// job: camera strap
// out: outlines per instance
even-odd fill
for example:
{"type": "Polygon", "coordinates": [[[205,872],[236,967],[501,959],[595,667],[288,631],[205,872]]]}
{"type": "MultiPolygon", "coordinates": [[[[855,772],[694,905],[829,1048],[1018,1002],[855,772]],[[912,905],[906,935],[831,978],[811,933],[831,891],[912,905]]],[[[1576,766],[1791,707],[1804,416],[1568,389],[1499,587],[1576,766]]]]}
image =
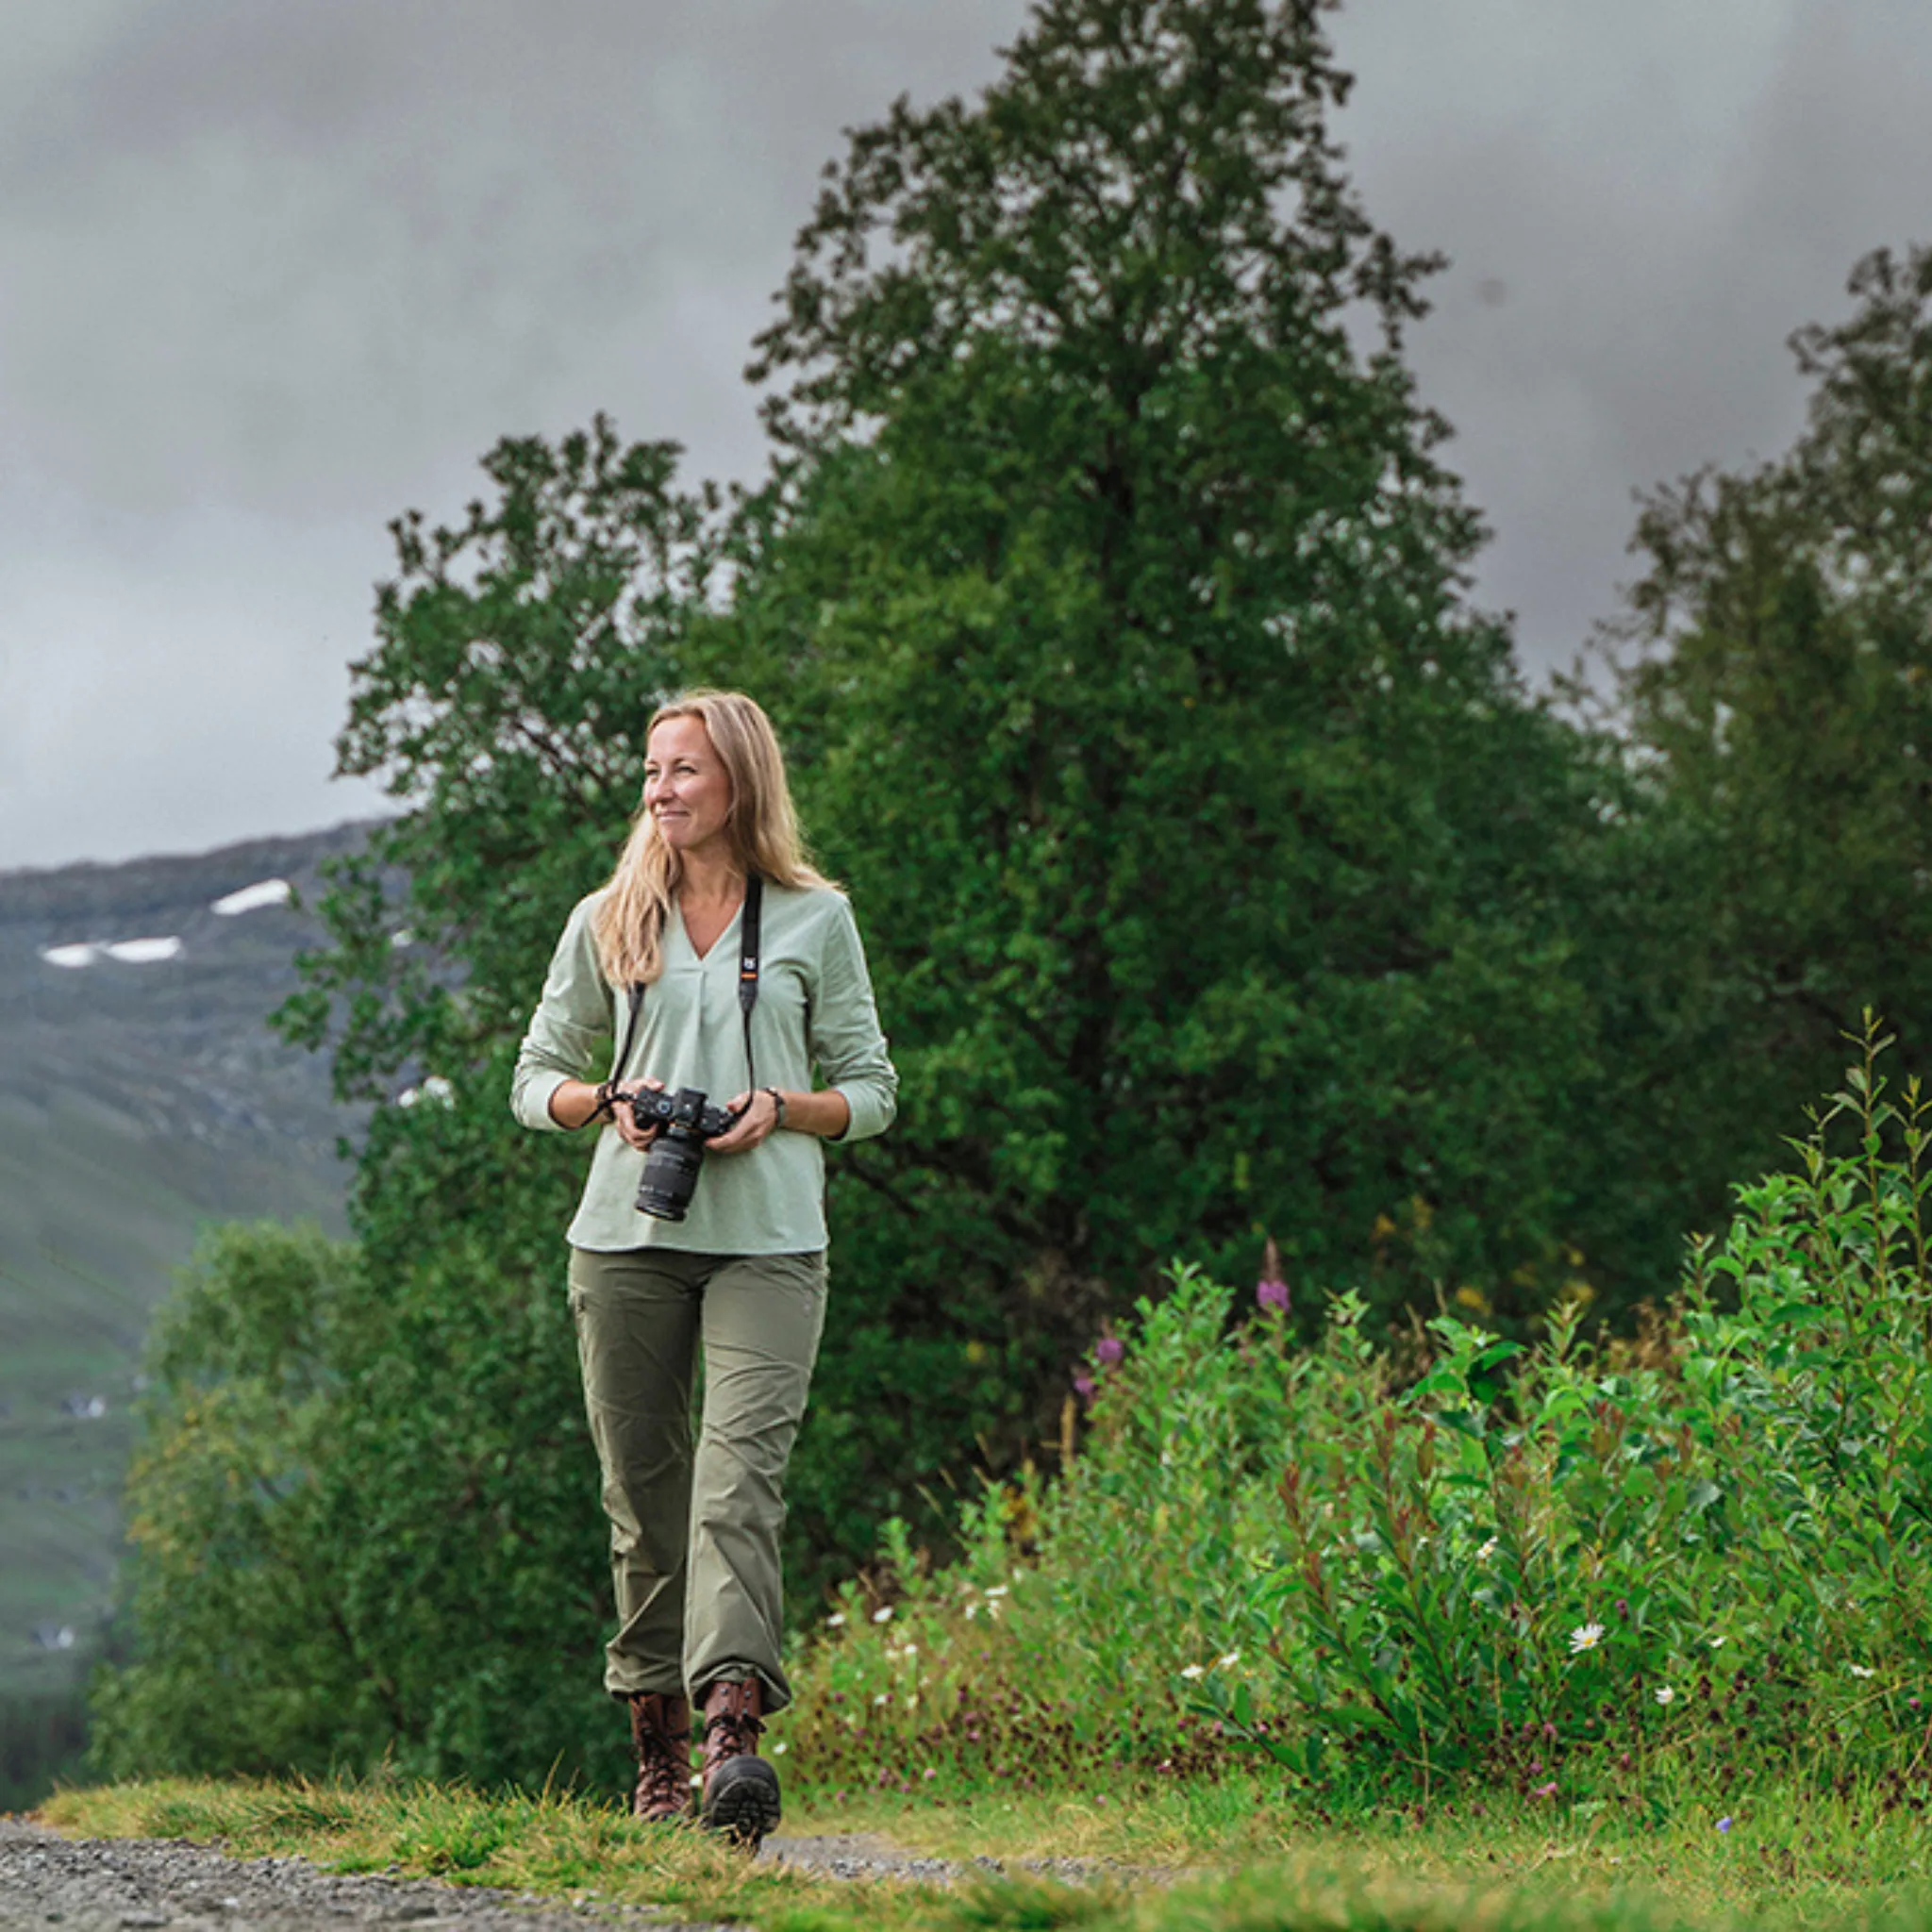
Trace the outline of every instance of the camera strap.
{"type": "MultiPolygon", "coordinates": [[[[750,1024],[758,991],[762,894],[762,878],[754,872],[748,875],[741,919],[741,961],[739,976],[739,1001],[741,1011],[747,1070],[747,1091],[757,1091],[750,1024]]],[[[628,988],[628,1011],[623,1039],[611,1070],[611,1084],[621,1078],[633,1044],[646,988],[641,981],[628,988]]]]}
{"type": "Polygon", "coordinates": [[[755,1093],[757,1090],[751,1034],[752,1014],[758,999],[760,958],[760,921],[762,899],[762,878],[755,871],[748,874],[741,920],[741,958],[739,995],[742,1020],[747,1073],[747,1093],[755,1093]]]}

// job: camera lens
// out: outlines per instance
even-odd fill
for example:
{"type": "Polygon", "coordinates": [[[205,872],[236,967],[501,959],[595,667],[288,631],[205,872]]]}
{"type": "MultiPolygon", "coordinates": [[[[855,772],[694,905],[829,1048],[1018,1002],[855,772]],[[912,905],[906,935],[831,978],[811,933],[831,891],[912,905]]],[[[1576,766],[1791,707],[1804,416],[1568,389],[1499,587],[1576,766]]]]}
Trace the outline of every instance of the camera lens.
{"type": "Polygon", "coordinates": [[[704,1144],[680,1126],[673,1125],[648,1151],[636,1201],[637,1210],[661,1220],[679,1222],[684,1221],[696,1186],[704,1154],[704,1144]]]}

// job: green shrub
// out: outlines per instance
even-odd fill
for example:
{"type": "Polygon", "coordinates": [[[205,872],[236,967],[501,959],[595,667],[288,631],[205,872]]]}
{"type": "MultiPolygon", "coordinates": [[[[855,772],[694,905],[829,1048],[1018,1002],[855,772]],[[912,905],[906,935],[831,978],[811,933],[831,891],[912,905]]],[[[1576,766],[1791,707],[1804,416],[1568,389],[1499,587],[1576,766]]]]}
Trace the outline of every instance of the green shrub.
{"type": "Polygon", "coordinates": [[[1279,1311],[1233,1312],[1228,1292],[1182,1268],[1163,1304],[1141,1303],[1134,1333],[1098,1352],[1086,1442],[1058,1487],[993,1491],[964,1518],[965,1559],[929,1574],[899,1540],[871,1594],[855,1587],[803,1668],[811,1707],[793,1726],[803,1765],[829,1782],[895,1782],[962,1769],[1026,1779],[1080,1756],[1155,1768],[1210,1766],[1235,1739],[1261,1746],[1298,1776],[1336,1790],[1478,1778],[1549,1796],[1654,1797],[1663,1777],[1706,1773],[1733,1784],[1763,1769],[1917,1789],[1929,1742],[1925,1572],[1932,1556],[1932,1287],[1923,1218],[1927,1108],[1915,1081],[1894,1098],[1877,1069],[1887,1041],[1868,1030],[1859,1062],[1797,1149],[1797,1168],[1745,1189],[1723,1246],[1698,1245],[1672,1322],[1645,1346],[1581,1340],[1582,1301],[1566,1303],[1529,1347],[1445,1313],[1393,1353],[1364,1334],[1358,1300],[1338,1297],[1319,1347],[1299,1352],[1279,1311]]]}

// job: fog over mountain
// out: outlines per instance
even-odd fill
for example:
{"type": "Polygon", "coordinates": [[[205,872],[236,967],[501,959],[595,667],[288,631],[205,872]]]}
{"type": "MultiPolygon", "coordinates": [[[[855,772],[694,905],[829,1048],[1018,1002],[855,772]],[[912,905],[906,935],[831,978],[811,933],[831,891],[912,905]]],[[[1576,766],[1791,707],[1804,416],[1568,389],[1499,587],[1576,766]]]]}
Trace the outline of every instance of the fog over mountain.
{"type": "MultiPolygon", "coordinates": [[[[0,421],[8,453],[0,486],[0,867],[186,849],[369,811],[375,794],[327,777],[392,513],[460,509],[479,454],[505,432],[562,431],[607,408],[629,435],[683,439],[695,473],[751,475],[762,456],[740,369],[840,126],[874,117],[901,89],[923,100],[984,84],[1024,13],[1020,1],[562,0],[541,10],[506,0],[16,0],[0,53],[0,421]]],[[[1334,15],[1335,40],[1360,84],[1339,127],[1370,211],[1409,247],[1443,247],[1453,259],[1412,352],[1425,392],[1460,429],[1453,456],[1496,530],[1476,593],[1518,613],[1522,655],[1533,669],[1564,662],[1614,599],[1636,486],[1784,444],[1803,401],[1782,341],[1796,324],[1841,313],[1844,273],[1866,248],[1926,235],[1932,134],[1919,78],[1932,68],[1932,9],[1893,0],[1628,0],[1617,8],[1552,7],[1535,0],[1374,0],[1334,15]]]]}

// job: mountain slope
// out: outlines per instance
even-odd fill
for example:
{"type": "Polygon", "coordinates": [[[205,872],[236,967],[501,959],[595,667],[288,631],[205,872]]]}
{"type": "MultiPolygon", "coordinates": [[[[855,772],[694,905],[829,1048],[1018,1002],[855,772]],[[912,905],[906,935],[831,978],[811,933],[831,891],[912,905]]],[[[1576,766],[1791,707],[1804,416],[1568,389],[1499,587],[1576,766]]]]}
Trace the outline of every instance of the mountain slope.
{"type": "Polygon", "coordinates": [[[358,1116],[330,1100],[325,1063],[279,1041],[265,1019],[295,986],[294,953],[320,938],[313,918],[282,899],[278,880],[313,904],[321,861],[358,846],[365,829],[353,825],[306,837],[255,841],[192,857],[0,874],[0,1695],[52,1688],[71,1677],[96,1637],[110,1603],[119,1540],[119,1504],[140,1349],[151,1311],[208,1219],[309,1215],[339,1231],[348,1174],[336,1142],[358,1129],[358,1116]]]}

